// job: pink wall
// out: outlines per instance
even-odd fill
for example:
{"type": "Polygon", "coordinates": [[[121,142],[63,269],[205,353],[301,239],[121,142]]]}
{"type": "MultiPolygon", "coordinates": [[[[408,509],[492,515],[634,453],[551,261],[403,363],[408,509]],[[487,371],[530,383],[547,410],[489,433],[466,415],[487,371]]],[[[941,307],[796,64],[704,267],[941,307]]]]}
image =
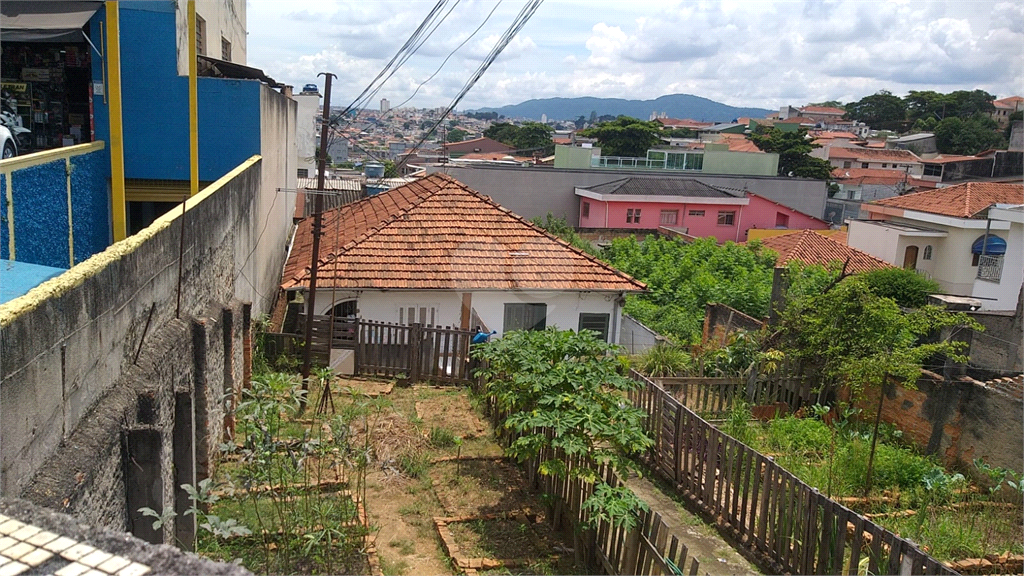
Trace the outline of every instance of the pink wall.
{"type": "Polygon", "coordinates": [[[751,228],[776,228],[780,213],[787,229],[829,229],[828,222],[811,217],[756,195],[748,194],[749,205],[660,203],[654,202],[607,202],[581,197],[581,212],[579,223],[580,228],[595,228],[653,230],[661,225],[661,210],[678,211],[675,227],[687,228],[690,235],[701,237],[715,237],[719,242],[734,241],[745,241],[747,232],[751,228]],[[732,225],[718,225],[718,216],[720,212],[735,212],[732,225]],[[583,202],[589,203],[589,217],[583,217],[583,202]],[[635,221],[635,209],[641,209],[640,222],[635,221]],[[632,208],[634,217],[627,223],[627,217],[632,208]]]}
{"type": "Polygon", "coordinates": [[[750,204],[746,207],[741,225],[741,236],[740,241],[745,241],[748,230],[752,228],[765,229],[787,228],[792,229],[830,229],[829,223],[825,221],[802,213],[752,193],[748,193],[750,204]],[[780,221],[779,214],[789,218],[783,225],[777,225],[780,221]]]}

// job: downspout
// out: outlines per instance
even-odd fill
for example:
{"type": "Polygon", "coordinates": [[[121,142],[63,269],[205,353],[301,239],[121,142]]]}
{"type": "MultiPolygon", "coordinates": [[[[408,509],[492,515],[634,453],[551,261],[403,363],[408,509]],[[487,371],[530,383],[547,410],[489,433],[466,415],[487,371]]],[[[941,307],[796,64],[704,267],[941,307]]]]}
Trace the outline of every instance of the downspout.
{"type": "Polygon", "coordinates": [[[739,243],[739,236],[741,228],[743,207],[744,206],[740,205],[738,212],[736,227],[735,242],[739,243]]]}
{"type": "Polygon", "coordinates": [[[123,131],[122,120],[122,104],[119,38],[119,1],[112,0],[105,3],[107,30],[107,43],[106,50],[109,73],[108,77],[110,138],[111,182],[111,194],[113,238],[115,242],[122,240],[127,237],[123,131]]]}

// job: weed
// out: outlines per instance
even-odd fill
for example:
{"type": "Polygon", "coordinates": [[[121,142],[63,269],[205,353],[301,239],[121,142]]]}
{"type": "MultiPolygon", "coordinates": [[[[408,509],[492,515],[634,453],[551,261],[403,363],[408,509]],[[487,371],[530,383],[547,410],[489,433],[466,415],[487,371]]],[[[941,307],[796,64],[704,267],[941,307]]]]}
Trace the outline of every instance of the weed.
{"type": "Polygon", "coordinates": [[[429,468],[430,464],[429,456],[421,452],[412,452],[400,455],[398,463],[401,471],[407,476],[411,478],[418,479],[424,476],[429,468]]]}
{"type": "Polygon", "coordinates": [[[403,555],[408,556],[416,553],[416,549],[415,544],[412,540],[404,539],[397,539],[389,542],[389,546],[397,549],[403,555]]]}
{"type": "Polygon", "coordinates": [[[436,448],[448,448],[456,445],[457,441],[455,434],[449,429],[442,427],[431,427],[429,435],[429,441],[431,445],[436,448]]]}
{"type": "Polygon", "coordinates": [[[653,377],[659,377],[674,376],[678,373],[686,371],[693,366],[693,358],[681,348],[672,344],[660,343],[639,356],[633,364],[637,370],[653,377]]]}
{"type": "Polygon", "coordinates": [[[405,574],[409,568],[409,564],[405,561],[400,559],[397,560],[393,560],[381,554],[380,559],[381,571],[386,576],[400,576],[405,574]]]}

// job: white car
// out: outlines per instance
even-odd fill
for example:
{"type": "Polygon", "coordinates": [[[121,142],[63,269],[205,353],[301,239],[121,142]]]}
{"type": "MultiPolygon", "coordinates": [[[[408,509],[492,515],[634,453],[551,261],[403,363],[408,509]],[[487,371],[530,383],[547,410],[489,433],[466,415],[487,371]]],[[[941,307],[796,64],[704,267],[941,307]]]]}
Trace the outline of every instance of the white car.
{"type": "Polygon", "coordinates": [[[0,144],[2,144],[2,155],[0,159],[6,159],[14,157],[17,155],[17,142],[9,129],[5,126],[0,125],[0,144]]]}

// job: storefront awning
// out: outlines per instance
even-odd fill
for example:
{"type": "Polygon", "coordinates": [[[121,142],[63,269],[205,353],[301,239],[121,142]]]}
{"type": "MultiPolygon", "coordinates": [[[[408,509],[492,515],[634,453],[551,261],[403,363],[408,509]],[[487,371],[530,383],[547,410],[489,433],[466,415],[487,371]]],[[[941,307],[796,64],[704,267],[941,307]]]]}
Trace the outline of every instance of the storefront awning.
{"type": "Polygon", "coordinates": [[[5,42],[80,42],[84,40],[82,28],[99,8],[103,6],[103,1],[81,0],[3,0],[0,4],[0,37],[5,42]]]}

